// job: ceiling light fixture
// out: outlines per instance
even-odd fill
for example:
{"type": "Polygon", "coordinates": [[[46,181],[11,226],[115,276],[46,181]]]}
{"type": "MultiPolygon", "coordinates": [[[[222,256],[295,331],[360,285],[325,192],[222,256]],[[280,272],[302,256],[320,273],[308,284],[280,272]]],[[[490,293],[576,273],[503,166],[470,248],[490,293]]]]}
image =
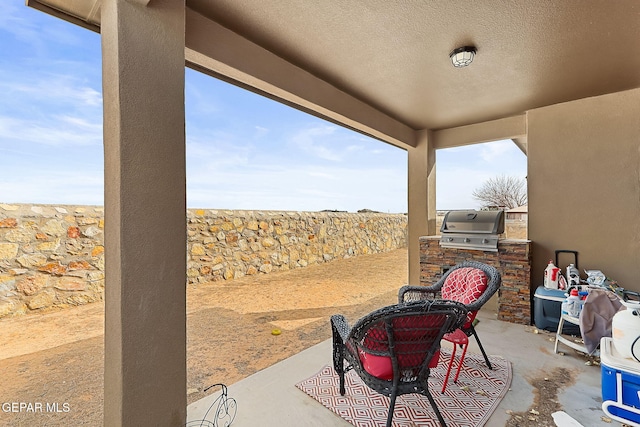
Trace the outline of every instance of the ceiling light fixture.
{"type": "Polygon", "coordinates": [[[454,49],[449,55],[451,60],[454,67],[458,68],[465,67],[471,64],[477,51],[474,46],[465,46],[454,49]]]}

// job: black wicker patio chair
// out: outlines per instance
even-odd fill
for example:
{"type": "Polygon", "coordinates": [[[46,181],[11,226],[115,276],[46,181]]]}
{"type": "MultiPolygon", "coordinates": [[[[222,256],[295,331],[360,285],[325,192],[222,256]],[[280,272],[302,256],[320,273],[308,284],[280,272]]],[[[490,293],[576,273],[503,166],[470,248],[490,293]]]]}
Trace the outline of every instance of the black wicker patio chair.
{"type": "Polygon", "coordinates": [[[489,265],[475,261],[465,261],[449,269],[433,286],[416,286],[406,285],[399,290],[398,299],[400,303],[404,302],[426,300],[438,298],[457,301],[463,303],[469,311],[468,319],[460,329],[467,337],[474,336],[489,369],[493,369],[473,324],[478,311],[498,290],[501,284],[501,275],[497,269],[489,265]]]}
{"type": "Polygon", "coordinates": [[[345,373],[353,369],[368,387],[390,398],[390,403],[386,427],[391,427],[396,399],[399,394],[420,393],[427,397],[441,425],[447,426],[429,390],[428,381],[431,369],[437,365],[441,340],[444,334],[460,327],[466,320],[468,311],[463,304],[452,301],[418,301],[381,308],[363,317],[350,327],[343,315],[335,315],[330,318],[333,334],[333,363],[340,380],[340,394],[345,395],[345,373]]]}

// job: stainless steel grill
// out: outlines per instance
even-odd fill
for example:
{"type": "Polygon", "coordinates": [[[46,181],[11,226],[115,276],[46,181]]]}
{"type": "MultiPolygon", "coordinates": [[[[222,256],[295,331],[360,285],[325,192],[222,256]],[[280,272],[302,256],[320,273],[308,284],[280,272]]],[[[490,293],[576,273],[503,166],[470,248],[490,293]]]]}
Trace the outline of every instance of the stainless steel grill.
{"type": "Polygon", "coordinates": [[[440,247],[453,248],[479,250],[497,252],[499,235],[504,232],[504,211],[481,211],[468,210],[464,211],[450,211],[446,213],[440,230],[441,232],[440,247]]]}

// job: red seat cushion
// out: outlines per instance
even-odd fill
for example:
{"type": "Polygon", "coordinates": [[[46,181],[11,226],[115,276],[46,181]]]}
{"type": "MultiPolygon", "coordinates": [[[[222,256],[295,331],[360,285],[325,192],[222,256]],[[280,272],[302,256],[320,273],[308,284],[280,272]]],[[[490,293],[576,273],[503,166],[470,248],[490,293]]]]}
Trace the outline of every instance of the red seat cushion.
{"type": "MultiPolygon", "coordinates": [[[[375,377],[385,380],[393,380],[393,371],[391,358],[387,356],[382,356],[374,355],[363,350],[359,350],[359,357],[363,367],[368,373],[375,377]]],[[[435,368],[438,364],[440,356],[440,350],[437,350],[428,365],[429,368],[435,368]]]]}

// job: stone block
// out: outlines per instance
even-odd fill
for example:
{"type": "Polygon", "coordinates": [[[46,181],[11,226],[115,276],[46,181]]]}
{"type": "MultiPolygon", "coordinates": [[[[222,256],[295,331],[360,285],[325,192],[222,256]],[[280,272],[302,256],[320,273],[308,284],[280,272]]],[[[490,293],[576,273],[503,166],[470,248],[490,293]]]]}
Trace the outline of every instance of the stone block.
{"type": "Polygon", "coordinates": [[[45,272],[53,275],[57,275],[59,276],[64,274],[67,272],[67,268],[63,265],[58,262],[54,263],[48,263],[39,267],[37,271],[45,272]]]}
{"type": "MultiPolygon", "coordinates": [[[[15,259],[23,267],[28,269],[32,269],[43,265],[46,263],[47,257],[42,254],[38,253],[27,253],[29,254],[24,254],[15,259]]],[[[2,252],[1,248],[2,244],[0,242],[0,253],[2,252]]],[[[0,260],[2,257],[0,254],[0,260]]]]}
{"type": "Polygon", "coordinates": [[[79,261],[73,261],[69,262],[68,267],[69,271],[80,270],[91,270],[95,268],[85,260],[81,260],[79,261]]]}
{"type": "Polygon", "coordinates": [[[18,306],[18,302],[15,300],[3,298],[0,298],[0,318],[2,318],[15,313],[16,311],[16,307],[18,306]]]}
{"type": "Polygon", "coordinates": [[[203,245],[198,243],[191,246],[191,255],[194,256],[200,256],[205,255],[205,249],[203,245]]]}
{"type": "Polygon", "coordinates": [[[41,243],[36,246],[37,250],[41,252],[53,252],[57,250],[60,246],[60,238],[56,238],[54,241],[50,241],[44,242],[41,243]]]}
{"type": "Polygon", "coordinates": [[[91,256],[93,257],[97,257],[104,253],[104,246],[100,245],[98,245],[94,247],[93,248],[91,251],[91,256]]]}
{"type": "Polygon", "coordinates": [[[27,307],[31,310],[35,310],[43,308],[52,306],[55,299],[55,290],[48,288],[43,290],[39,293],[31,298],[27,303],[27,307]]]}
{"type": "Polygon", "coordinates": [[[14,228],[18,226],[18,223],[16,218],[6,218],[1,220],[0,221],[0,228],[14,228]]]}
{"type": "Polygon", "coordinates": [[[226,280],[230,280],[235,278],[235,272],[233,269],[229,268],[226,268],[223,274],[223,278],[226,280]]]}
{"type": "Polygon", "coordinates": [[[48,277],[44,275],[39,274],[32,276],[26,277],[20,280],[16,284],[16,290],[27,296],[33,295],[37,293],[46,287],[48,282],[48,277]]]}
{"type": "Polygon", "coordinates": [[[61,277],[54,286],[56,289],[64,291],[84,291],[87,287],[87,283],[83,280],[73,277],[61,277]]]}
{"type": "Polygon", "coordinates": [[[80,230],[78,227],[72,226],[67,228],[67,236],[68,238],[72,238],[74,239],[79,237],[80,235],[80,230]]]}
{"type": "Polygon", "coordinates": [[[82,235],[86,237],[93,238],[97,236],[98,235],[102,234],[102,230],[95,226],[90,226],[82,232],[82,235]]]}
{"type": "Polygon", "coordinates": [[[270,238],[264,238],[266,239],[262,239],[261,244],[264,248],[269,248],[273,247],[276,243],[274,239],[270,238]]]}
{"type": "Polygon", "coordinates": [[[44,224],[40,229],[43,232],[51,236],[61,236],[66,234],[67,229],[62,221],[55,219],[51,219],[44,224]]]}

